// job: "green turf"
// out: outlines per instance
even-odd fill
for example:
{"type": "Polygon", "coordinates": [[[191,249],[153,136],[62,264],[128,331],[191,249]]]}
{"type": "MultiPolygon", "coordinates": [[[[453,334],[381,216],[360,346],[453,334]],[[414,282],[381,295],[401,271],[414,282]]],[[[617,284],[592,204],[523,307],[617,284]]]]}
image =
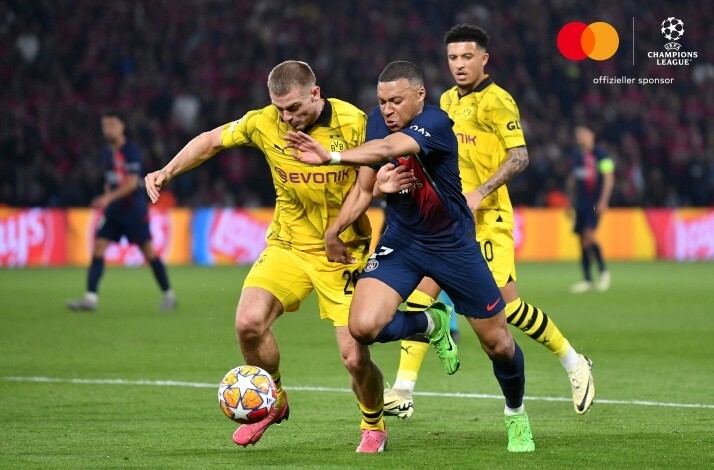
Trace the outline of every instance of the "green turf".
{"type": "MultiPolygon", "coordinates": [[[[415,415],[408,421],[388,419],[390,442],[386,453],[374,457],[354,454],[359,438],[358,413],[329,323],[319,321],[313,296],[300,312],[281,317],[274,329],[281,345],[283,380],[290,395],[291,417],[284,425],[272,427],[256,447],[237,448],[229,438],[236,427],[222,415],[216,403],[216,386],[226,371],[242,362],[235,342],[233,315],[245,268],[180,267],[169,270],[181,304],[175,313],[158,312],[160,295],[148,269],[108,268],[103,282],[98,313],[72,313],[64,308],[64,300],[82,294],[85,275],[84,269],[0,269],[0,467],[101,468],[114,467],[171,468],[315,468],[426,468],[711,468],[714,445],[714,351],[712,309],[712,263],[612,263],[613,287],[608,293],[568,294],[567,286],[579,277],[575,264],[522,264],[519,268],[521,296],[549,313],[577,349],[594,359],[597,396],[593,409],[585,416],[576,416],[569,401],[569,383],[558,361],[543,348],[515,330],[514,335],[526,354],[527,406],[537,447],[535,454],[511,455],[506,450],[503,404],[499,391],[489,363],[472,335],[462,322],[462,369],[453,377],[445,376],[434,353],[426,357],[417,392],[483,394],[486,399],[417,394],[415,415]],[[67,379],[119,379],[126,384],[73,383],[67,379]],[[197,387],[142,384],[137,381],[197,382],[197,387]],[[27,381],[30,376],[63,379],[45,384],[27,381]],[[311,387],[327,387],[328,391],[305,390],[311,387]]],[[[390,382],[394,378],[398,357],[398,343],[373,346],[373,354],[390,382]]]]}

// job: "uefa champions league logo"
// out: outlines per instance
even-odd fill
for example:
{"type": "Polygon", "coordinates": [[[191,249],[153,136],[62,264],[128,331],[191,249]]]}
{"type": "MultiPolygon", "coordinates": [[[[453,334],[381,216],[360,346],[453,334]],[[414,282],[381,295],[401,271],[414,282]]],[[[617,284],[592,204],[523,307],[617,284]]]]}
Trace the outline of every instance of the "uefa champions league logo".
{"type": "Polygon", "coordinates": [[[664,46],[664,51],[651,51],[647,52],[647,57],[655,60],[656,65],[675,66],[690,66],[694,60],[698,58],[698,51],[681,50],[683,45],[678,42],[682,39],[685,33],[685,27],[684,23],[681,19],[670,16],[665,19],[661,22],[660,32],[668,42],[664,46]]]}
{"type": "Polygon", "coordinates": [[[666,39],[670,41],[669,43],[665,44],[664,48],[668,51],[672,50],[677,51],[682,47],[678,42],[683,36],[685,31],[683,20],[673,17],[667,17],[661,24],[661,32],[666,39]]]}

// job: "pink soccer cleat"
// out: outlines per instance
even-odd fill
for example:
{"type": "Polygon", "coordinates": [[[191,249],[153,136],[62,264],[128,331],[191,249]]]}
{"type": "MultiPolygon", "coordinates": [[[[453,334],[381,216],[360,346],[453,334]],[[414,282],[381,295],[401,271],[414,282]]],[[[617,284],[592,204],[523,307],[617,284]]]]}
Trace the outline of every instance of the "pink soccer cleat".
{"type": "Polygon", "coordinates": [[[357,453],[376,453],[383,452],[386,448],[388,437],[386,427],[384,431],[370,430],[362,430],[362,439],[360,444],[356,450],[357,453]]]}
{"type": "Polygon", "coordinates": [[[235,444],[245,447],[250,444],[255,445],[260,439],[267,428],[273,424],[279,424],[284,420],[289,419],[289,406],[287,400],[287,395],[285,395],[285,403],[280,409],[273,408],[265,419],[257,423],[241,425],[233,434],[233,440],[235,444]]]}

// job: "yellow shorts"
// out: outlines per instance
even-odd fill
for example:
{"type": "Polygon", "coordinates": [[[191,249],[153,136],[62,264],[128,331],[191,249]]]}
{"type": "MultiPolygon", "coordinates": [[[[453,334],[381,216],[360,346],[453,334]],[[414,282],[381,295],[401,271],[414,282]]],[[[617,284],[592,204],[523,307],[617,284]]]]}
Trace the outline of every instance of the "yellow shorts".
{"type": "Polygon", "coordinates": [[[259,287],[271,292],[282,304],[286,312],[294,312],[312,291],[316,289],[321,319],[332,319],[334,326],[347,326],[349,310],[355,283],[365,264],[367,256],[367,247],[352,251],[352,255],[359,263],[352,265],[329,262],[323,252],[312,254],[277,245],[269,245],[261,254],[254,264],[244,282],[243,288],[250,287],[259,287]]]}
{"type": "Polygon", "coordinates": [[[515,256],[515,243],[513,234],[514,220],[512,212],[493,210],[476,210],[476,238],[480,245],[482,253],[487,262],[497,284],[499,288],[503,287],[511,280],[516,281],[515,256]]]}

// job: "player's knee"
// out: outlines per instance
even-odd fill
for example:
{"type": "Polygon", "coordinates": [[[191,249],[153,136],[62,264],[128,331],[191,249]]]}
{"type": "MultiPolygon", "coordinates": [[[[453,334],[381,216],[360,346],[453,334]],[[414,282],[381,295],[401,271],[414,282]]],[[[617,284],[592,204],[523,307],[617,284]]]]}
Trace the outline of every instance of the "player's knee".
{"type": "Polygon", "coordinates": [[[261,337],[265,332],[267,328],[262,317],[250,312],[250,311],[238,309],[236,313],[235,326],[237,335],[243,340],[249,341],[253,339],[261,337]]]}
{"type": "Polygon", "coordinates": [[[502,360],[507,360],[513,357],[515,349],[515,343],[513,338],[508,329],[500,329],[497,331],[493,331],[492,334],[484,335],[481,340],[481,346],[491,360],[497,361],[502,360]]]}
{"type": "Polygon", "coordinates": [[[349,330],[352,337],[360,343],[364,345],[370,345],[374,343],[376,337],[376,333],[371,325],[369,325],[363,321],[355,320],[351,317],[349,323],[349,330]]]}

